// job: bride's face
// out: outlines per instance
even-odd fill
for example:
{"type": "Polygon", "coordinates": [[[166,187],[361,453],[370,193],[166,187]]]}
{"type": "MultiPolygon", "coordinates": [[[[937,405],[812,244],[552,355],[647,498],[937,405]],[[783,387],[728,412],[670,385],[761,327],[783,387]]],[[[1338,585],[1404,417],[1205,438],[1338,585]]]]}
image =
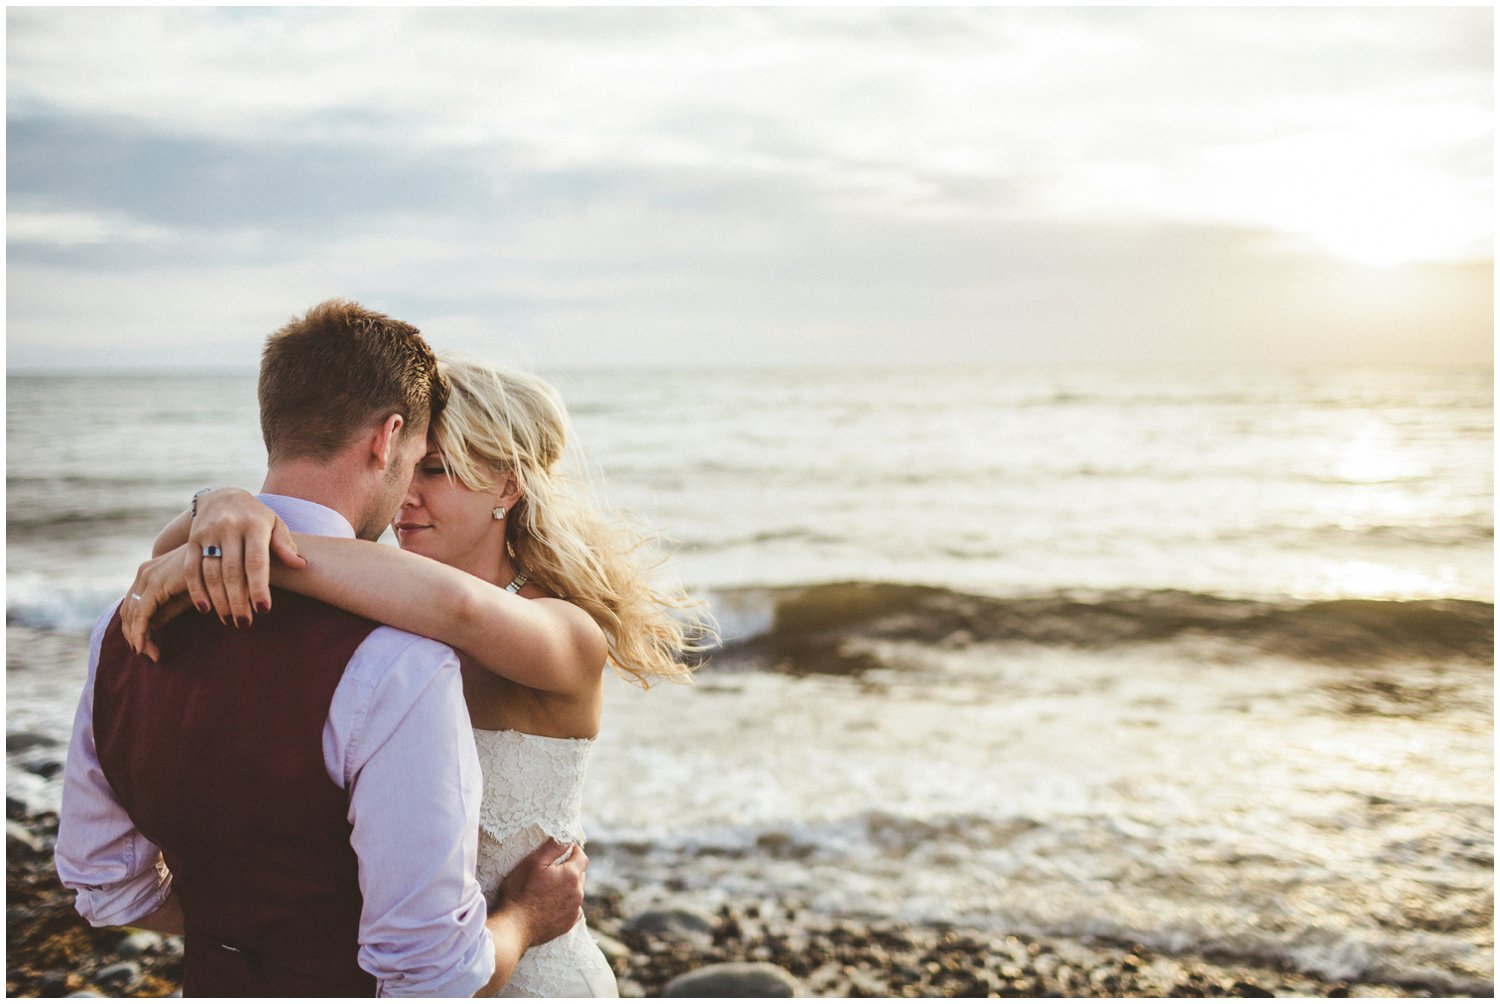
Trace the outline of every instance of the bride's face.
{"type": "Polygon", "coordinates": [[[430,438],[426,454],[418,460],[409,488],[392,524],[399,547],[490,579],[498,575],[504,550],[504,523],[493,518],[493,509],[502,502],[495,491],[477,492],[448,477],[441,453],[430,438]]]}

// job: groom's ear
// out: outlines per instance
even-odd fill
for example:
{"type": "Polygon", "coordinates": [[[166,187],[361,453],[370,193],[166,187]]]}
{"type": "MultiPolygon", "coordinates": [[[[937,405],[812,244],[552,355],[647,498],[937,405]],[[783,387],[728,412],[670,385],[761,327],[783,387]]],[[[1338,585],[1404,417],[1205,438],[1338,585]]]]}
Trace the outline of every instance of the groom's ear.
{"type": "Polygon", "coordinates": [[[393,413],[385,418],[375,430],[369,441],[372,456],[378,468],[385,471],[397,457],[401,433],[405,426],[404,418],[399,414],[393,413]]]}

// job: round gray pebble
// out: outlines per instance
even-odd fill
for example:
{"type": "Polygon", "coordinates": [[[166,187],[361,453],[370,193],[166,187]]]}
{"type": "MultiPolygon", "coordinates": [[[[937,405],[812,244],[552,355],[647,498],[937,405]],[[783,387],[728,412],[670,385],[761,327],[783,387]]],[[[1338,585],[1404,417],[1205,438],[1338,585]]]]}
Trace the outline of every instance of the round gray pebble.
{"type": "Polygon", "coordinates": [[[145,954],[157,951],[161,948],[164,940],[161,935],[148,931],[136,931],[123,939],[118,945],[116,950],[118,954],[127,959],[137,958],[145,954]]]}
{"type": "Polygon", "coordinates": [[[713,923],[711,918],[697,911],[681,908],[666,908],[646,911],[630,919],[621,929],[624,934],[646,934],[663,938],[705,942],[710,940],[713,923]]]}
{"type": "Polygon", "coordinates": [[[37,856],[45,854],[45,846],[41,838],[16,821],[7,819],[6,831],[7,835],[7,853],[18,857],[37,856]]]}
{"type": "Polygon", "coordinates": [[[613,960],[618,959],[629,959],[631,955],[631,949],[616,939],[597,931],[590,931],[592,937],[607,959],[613,960]]]}
{"type": "Polygon", "coordinates": [[[663,989],[663,997],[795,997],[803,995],[800,984],[788,971],[769,963],[718,963],[688,972],[673,979],[663,989]]]}
{"type": "Polygon", "coordinates": [[[142,973],[141,968],[138,963],[131,961],[122,961],[106,967],[98,972],[93,981],[102,987],[113,989],[118,989],[129,987],[140,980],[142,973]]]}

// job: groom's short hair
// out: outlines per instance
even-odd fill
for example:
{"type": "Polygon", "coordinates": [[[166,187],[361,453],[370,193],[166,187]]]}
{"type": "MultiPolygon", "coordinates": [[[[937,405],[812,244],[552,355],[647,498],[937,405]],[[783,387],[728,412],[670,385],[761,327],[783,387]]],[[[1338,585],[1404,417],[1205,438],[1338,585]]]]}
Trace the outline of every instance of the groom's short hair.
{"type": "Polygon", "coordinates": [[[416,327],[340,298],[322,302],[267,337],[259,377],[259,398],[263,436],[270,463],[295,459],[328,459],[344,448],[359,431],[393,413],[402,415],[409,431],[418,418],[428,422],[436,418],[448,398],[447,384],[438,371],[436,357],[416,327]]]}

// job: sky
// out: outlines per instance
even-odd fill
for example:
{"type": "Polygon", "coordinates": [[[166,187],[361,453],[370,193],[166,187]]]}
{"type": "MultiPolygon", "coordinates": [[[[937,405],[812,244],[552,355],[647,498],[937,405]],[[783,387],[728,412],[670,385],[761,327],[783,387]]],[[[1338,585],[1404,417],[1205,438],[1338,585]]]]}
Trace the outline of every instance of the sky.
{"type": "Polygon", "coordinates": [[[895,365],[1493,364],[1493,12],[1488,8],[10,8],[7,12],[7,363],[9,370],[254,368],[264,335],[321,299],[342,295],[418,325],[434,346],[540,368],[895,365]]]}

